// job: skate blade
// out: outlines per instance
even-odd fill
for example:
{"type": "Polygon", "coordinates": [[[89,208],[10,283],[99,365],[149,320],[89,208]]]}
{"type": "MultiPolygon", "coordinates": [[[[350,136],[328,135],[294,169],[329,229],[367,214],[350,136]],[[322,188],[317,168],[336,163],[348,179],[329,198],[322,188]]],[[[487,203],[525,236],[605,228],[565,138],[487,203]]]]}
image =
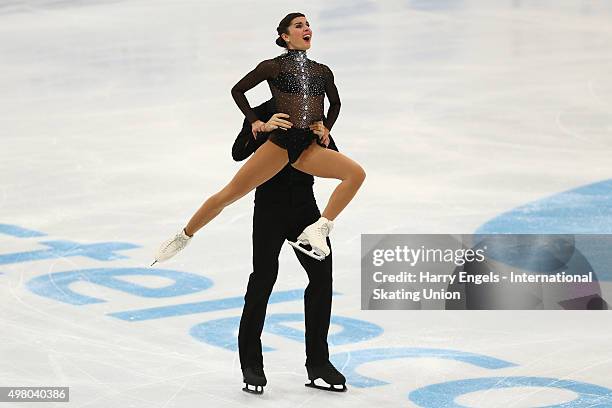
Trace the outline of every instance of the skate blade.
{"type": "Polygon", "coordinates": [[[346,392],[347,388],[345,384],[341,384],[333,385],[330,384],[326,386],[317,385],[312,379],[310,383],[306,383],[305,386],[307,387],[333,392],[346,392]],[[336,386],[340,386],[342,388],[335,388],[336,386]]]}
{"type": "Polygon", "coordinates": [[[315,249],[314,248],[310,250],[304,248],[300,242],[287,241],[290,245],[305,254],[312,258],[321,261],[325,258],[324,254],[317,253],[315,249]]]}
{"type": "Polygon", "coordinates": [[[254,389],[250,389],[248,384],[245,383],[245,385],[243,389],[242,390],[248,393],[259,395],[263,394],[264,391],[263,386],[259,385],[251,385],[256,388],[254,389]]]}

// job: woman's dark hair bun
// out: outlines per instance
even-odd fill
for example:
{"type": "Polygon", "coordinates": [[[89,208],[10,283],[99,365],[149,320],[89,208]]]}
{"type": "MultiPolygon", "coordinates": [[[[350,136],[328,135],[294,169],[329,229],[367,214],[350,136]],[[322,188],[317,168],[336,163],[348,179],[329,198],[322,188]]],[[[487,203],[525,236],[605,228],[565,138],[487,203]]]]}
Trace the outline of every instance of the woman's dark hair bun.
{"type": "Polygon", "coordinates": [[[275,42],[278,46],[285,48],[287,47],[287,45],[286,43],[280,35],[278,36],[275,42]]]}
{"type": "Polygon", "coordinates": [[[293,12],[295,13],[290,13],[285,16],[280,22],[277,28],[278,37],[275,42],[279,47],[287,48],[287,45],[285,41],[281,36],[282,33],[288,34],[288,28],[290,25],[292,20],[297,17],[305,17],[304,13],[293,12]]]}

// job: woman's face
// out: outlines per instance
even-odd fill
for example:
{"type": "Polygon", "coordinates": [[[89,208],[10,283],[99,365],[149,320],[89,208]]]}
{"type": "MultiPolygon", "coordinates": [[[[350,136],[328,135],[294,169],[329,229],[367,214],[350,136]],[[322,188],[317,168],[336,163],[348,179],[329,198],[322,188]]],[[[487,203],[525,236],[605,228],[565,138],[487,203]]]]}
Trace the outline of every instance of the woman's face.
{"type": "Polygon", "coordinates": [[[311,45],[312,31],[306,18],[307,17],[296,17],[291,22],[288,28],[288,34],[283,33],[282,37],[287,43],[287,48],[290,49],[305,50],[309,49],[311,45]]]}

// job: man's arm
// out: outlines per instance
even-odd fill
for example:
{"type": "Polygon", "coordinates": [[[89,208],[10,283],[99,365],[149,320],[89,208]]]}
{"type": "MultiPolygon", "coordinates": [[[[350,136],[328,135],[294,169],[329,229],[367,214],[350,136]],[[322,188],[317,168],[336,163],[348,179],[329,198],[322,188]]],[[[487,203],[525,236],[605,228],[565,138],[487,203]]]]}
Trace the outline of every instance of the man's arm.
{"type": "MultiPolygon", "coordinates": [[[[247,158],[260,146],[266,141],[266,134],[259,132],[257,139],[253,138],[250,119],[245,118],[243,122],[243,126],[232,147],[232,158],[236,161],[241,161],[247,158]]],[[[254,108],[253,111],[259,120],[266,122],[269,120],[272,115],[270,107],[272,103],[272,99],[254,108]]]]}

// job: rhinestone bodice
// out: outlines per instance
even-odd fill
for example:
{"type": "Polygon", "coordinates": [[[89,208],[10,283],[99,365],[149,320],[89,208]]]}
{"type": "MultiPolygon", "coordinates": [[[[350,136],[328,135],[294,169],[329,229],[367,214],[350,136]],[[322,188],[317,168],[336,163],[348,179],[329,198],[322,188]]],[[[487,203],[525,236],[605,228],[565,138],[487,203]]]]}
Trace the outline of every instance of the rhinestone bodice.
{"type": "Polygon", "coordinates": [[[340,102],[332,73],[329,67],[307,58],[306,51],[302,50],[287,50],[287,52],[275,58],[261,62],[254,70],[250,72],[232,88],[232,94],[236,102],[247,118],[252,122],[257,119],[243,93],[265,80],[268,82],[272,95],[276,112],[287,113],[294,128],[307,128],[314,122],[323,120],[327,128],[331,129],[339,113],[340,102]],[[327,117],[324,116],[324,100],[326,94],[330,103],[327,117]]]}

